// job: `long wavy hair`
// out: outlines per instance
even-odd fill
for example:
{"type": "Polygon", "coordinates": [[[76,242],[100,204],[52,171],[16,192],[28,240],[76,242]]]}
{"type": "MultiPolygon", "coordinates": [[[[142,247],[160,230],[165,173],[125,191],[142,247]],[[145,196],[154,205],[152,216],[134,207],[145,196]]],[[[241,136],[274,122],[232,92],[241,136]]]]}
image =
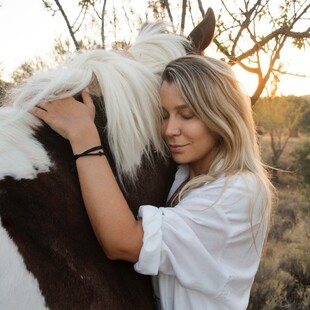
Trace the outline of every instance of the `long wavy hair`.
{"type": "Polygon", "coordinates": [[[190,41],[181,36],[168,32],[165,22],[155,22],[143,26],[135,42],[127,47],[125,51],[108,51],[101,49],[78,52],[70,57],[56,68],[36,74],[23,84],[12,89],[5,98],[5,107],[0,114],[1,128],[4,137],[8,137],[13,128],[8,126],[25,118],[36,127],[38,122],[26,112],[39,103],[77,95],[87,86],[92,94],[103,98],[102,105],[98,108],[105,114],[107,121],[107,131],[109,144],[115,161],[117,171],[120,176],[124,175],[134,181],[137,169],[140,164],[143,155],[151,159],[152,150],[164,155],[163,146],[159,131],[160,115],[159,106],[159,91],[161,75],[167,63],[173,59],[186,55],[186,50],[190,50],[190,41]]]}
{"type": "Polygon", "coordinates": [[[275,189],[271,182],[267,171],[261,159],[252,112],[250,100],[237,80],[231,67],[224,62],[210,57],[205,56],[189,55],[172,61],[167,65],[162,77],[162,81],[175,84],[185,102],[192,110],[195,115],[205,123],[208,128],[216,134],[218,140],[215,159],[210,168],[208,174],[199,176],[189,181],[182,189],[177,197],[178,202],[190,190],[198,187],[207,182],[212,182],[220,176],[224,174],[228,177],[243,172],[250,172],[255,175],[263,198],[263,209],[262,216],[268,220],[260,222],[268,222],[272,205],[276,196],[275,189]]]}

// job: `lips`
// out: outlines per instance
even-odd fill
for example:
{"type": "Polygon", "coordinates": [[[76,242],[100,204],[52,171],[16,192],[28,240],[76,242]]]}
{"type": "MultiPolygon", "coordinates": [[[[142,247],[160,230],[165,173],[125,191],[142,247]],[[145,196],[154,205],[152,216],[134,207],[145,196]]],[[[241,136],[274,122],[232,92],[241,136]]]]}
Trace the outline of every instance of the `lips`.
{"type": "Polygon", "coordinates": [[[172,154],[173,153],[178,153],[182,152],[187,145],[187,144],[182,145],[178,144],[169,144],[169,148],[172,154]]]}

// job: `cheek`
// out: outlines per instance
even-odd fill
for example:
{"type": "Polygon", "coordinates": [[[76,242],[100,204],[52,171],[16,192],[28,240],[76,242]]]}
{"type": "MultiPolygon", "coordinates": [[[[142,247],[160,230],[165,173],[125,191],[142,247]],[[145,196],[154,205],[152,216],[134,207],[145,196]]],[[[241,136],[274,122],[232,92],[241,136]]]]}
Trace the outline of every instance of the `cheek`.
{"type": "Polygon", "coordinates": [[[203,141],[209,145],[214,145],[215,143],[216,137],[215,139],[215,134],[208,129],[204,124],[196,124],[196,128],[192,128],[192,132],[195,133],[195,139],[198,141],[203,141]]]}
{"type": "Polygon", "coordinates": [[[217,140],[214,134],[210,133],[207,134],[205,138],[206,138],[206,142],[208,146],[208,147],[213,149],[217,147],[217,140]]]}

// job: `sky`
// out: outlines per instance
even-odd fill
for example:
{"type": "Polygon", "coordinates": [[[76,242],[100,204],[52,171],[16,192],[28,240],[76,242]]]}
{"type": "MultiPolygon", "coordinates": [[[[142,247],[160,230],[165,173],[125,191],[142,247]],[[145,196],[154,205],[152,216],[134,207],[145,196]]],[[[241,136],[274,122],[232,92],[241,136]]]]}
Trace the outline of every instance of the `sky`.
{"type": "MultiPolygon", "coordinates": [[[[47,57],[54,45],[54,38],[67,32],[67,28],[61,15],[57,14],[54,16],[44,8],[41,0],[0,0],[0,68],[2,68],[2,78],[8,80],[11,73],[23,62],[33,58],[36,56],[47,57]]],[[[295,51],[281,56],[285,61],[287,69],[292,72],[307,75],[309,76],[305,78],[287,76],[282,76],[279,86],[280,93],[284,95],[301,95],[310,94],[310,68],[309,55],[310,49],[306,52],[302,51],[295,51]]],[[[256,84],[256,78],[252,75],[247,75],[238,70],[237,75],[248,92],[252,93],[256,84]]],[[[71,0],[63,0],[62,3],[68,4],[71,0]]]]}
{"type": "Polygon", "coordinates": [[[41,0],[0,0],[0,39],[0,63],[2,63],[2,68],[8,73],[14,70],[20,63],[37,55],[41,55],[48,54],[54,43],[54,37],[63,31],[65,26],[63,20],[57,16],[52,17],[51,14],[44,9],[41,0]]]}

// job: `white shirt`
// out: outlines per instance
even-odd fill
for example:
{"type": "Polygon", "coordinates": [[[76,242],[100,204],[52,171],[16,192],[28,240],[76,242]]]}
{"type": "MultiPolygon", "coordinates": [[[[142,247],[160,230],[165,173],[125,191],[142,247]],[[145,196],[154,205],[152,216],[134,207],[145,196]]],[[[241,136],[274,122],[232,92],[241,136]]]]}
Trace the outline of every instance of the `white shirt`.
{"type": "MultiPolygon", "coordinates": [[[[206,184],[201,187],[188,192],[174,208],[158,208],[147,204],[140,207],[138,216],[142,218],[144,233],[143,244],[138,261],[134,266],[136,271],[140,273],[154,276],[153,280],[156,295],[160,298],[162,309],[167,310],[173,309],[178,310],[219,310],[223,309],[236,310],[246,309],[249,299],[250,291],[259,263],[263,243],[266,233],[265,222],[261,224],[262,200],[257,188],[257,181],[252,173],[243,173],[228,178],[224,176],[211,183],[206,184]]],[[[188,166],[180,166],[169,195],[168,199],[188,176],[188,166]]]]}

